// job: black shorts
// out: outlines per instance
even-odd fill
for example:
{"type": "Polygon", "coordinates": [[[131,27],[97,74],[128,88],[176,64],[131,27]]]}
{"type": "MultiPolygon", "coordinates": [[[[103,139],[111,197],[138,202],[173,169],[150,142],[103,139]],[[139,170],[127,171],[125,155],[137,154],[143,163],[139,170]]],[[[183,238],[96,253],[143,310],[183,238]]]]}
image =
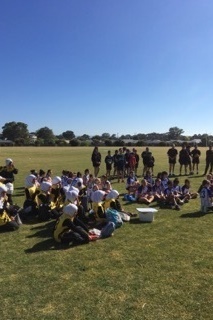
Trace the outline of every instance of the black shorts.
{"type": "Polygon", "coordinates": [[[112,168],[112,164],[106,164],[106,168],[107,170],[111,170],[112,168]]]}

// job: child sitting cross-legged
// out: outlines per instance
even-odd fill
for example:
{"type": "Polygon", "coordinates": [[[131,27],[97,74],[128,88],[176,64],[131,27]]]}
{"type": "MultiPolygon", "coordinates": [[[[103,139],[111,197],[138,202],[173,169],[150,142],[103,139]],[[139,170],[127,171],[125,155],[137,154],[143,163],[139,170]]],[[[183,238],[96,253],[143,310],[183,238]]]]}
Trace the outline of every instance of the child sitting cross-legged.
{"type": "Polygon", "coordinates": [[[152,189],[148,183],[146,179],[142,179],[141,184],[138,188],[135,194],[136,201],[140,203],[150,204],[153,200],[154,202],[154,196],[152,192],[152,189]]]}

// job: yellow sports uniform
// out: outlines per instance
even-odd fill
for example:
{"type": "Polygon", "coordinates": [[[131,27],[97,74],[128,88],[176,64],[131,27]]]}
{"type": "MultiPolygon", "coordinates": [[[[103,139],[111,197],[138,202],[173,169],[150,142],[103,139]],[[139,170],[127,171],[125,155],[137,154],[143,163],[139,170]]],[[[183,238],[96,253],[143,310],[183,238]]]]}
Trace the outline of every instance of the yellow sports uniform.
{"type": "Polygon", "coordinates": [[[98,221],[103,221],[103,219],[105,220],[106,218],[104,209],[103,204],[103,202],[93,202],[92,205],[92,210],[94,211],[95,219],[98,221]]]}
{"type": "Polygon", "coordinates": [[[69,216],[69,215],[63,213],[59,218],[56,223],[55,226],[53,235],[55,240],[58,242],[61,242],[61,237],[63,234],[64,233],[70,229],[70,224],[71,220],[69,216]]]}
{"type": "Polygon", "coordinates": [[[5,210],[1,213],[0,214],[0,226],[4,225],[12,220],[10,218],[8,215],[5,210]]]}

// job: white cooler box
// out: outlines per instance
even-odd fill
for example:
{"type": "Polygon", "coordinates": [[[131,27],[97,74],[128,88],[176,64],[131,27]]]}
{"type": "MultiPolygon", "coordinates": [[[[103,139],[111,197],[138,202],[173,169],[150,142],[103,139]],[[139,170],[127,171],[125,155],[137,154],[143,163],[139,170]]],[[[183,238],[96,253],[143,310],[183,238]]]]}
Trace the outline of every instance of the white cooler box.
{"type": "Polygon", "coordinates": [[[150,222],[154,221],[154,213],[158,211],[157,209],[153,208],[136,208],[136,209],[139,213],[139,220],[143,222],[150,222]]]}

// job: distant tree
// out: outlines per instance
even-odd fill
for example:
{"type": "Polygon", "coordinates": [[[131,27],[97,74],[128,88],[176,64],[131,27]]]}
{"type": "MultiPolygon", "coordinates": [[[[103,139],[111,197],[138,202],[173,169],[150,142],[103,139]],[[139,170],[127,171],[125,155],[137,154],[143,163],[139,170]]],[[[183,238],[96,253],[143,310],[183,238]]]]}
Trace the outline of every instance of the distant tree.
{"type": "Polygon", "coordinates": [[[181,129],[177,127],[172,127],[169,129],[168,136],[169,140],[178,140],[183,133],[184,133],[183,129],[181,129]]]}
{"type": "Polygon", "coordinates": [[[89,146],[90,144],[90,142],[89,141],[79,140],[80,142],[80,146],[89,146]]]}
{"type": "Polygon", "coordinates": [[[74,138],[75,139],[70,140],[70,145],[73,146],[79,146],[80,145],[80,141],[79,140],[74,138]]]}
{"type": "Polygon", "coordinates": [[[191,137],[192,141],[194,139],[202,139],[202,135],[200,134],[195,134],[191,137]]]}
{"type": "Polygon", "coordinates": [[[203,146],[208,146],[210,141],[208,134],[203,134],[201,138],[202,147],[203,146]]]}
{"type": "Polygon", "coordinates": [[[138,140],[138,135],[133,135],[132,138],[134,140],[138,140]]]}
{"type": "Polygon", "coordinates": [[[140,133],[136,136],[138,136],[138,140],[146,140],[147,139],[147,135],[145,134],[140,133]]]}
{"type": "Polygon", "coordinates": [[[55,137],[52,130],[47,127],[43,127],[36,131],[37,138],[39,139],[43,139],[46,145],[47,140],[48,141],[56,140],[55,139],[55,137]]]}
{"type": "Polygon", "coordinates": [[[44,139],[38,138],[35,142],[35,146],[43,146],[44,144],[44,139]]]}
{"type": "Polygon", "coordinates": [[[20,139],[15,139],[15,141],[14,141],[16,146],[23,146],[27,144],[26,141],[28,141],[22,138],[18,138],[20,139]]]}
{"type": "Polygon", "coordinates": [[[117,140],[115,140],[113,144],[114,146],[118,146],[122,147],[126,145],[125,144],[123,140],[119,139],[117,140]]]}
{"type": "Polygon", "coordinates": [[[55,136],[55,137],[60,140],[63,140],[64,138],[62,134],[58,135],[55,136]]]}
{"type": "Polygon", "coordinates": [[[94,139],[94,136],[92,139],[92,143],[91,144],[95,146],[97,146],[101,145],[100,139],[94,139]]]}
{"type": "Polygon", "coordinates": [[[95,140],[101,141],[102,140],[101,136],[97,135],[93,136],[92,138],[93,142],[95,140]]]}
{"type": "Polygon", "coordinates": [[[56,141],[55,138],[53,139],[48,139],[44,141],[44,145],[49,146],[55,146],[56,145],[56,141]]]}
{"type": "Polygon", "coordinates": [[[116,135],[117,134],[112,134],[111,137],[112,140],[115,140],[117,138],[116,135]]]}
{"type": "Polygon", "coordinates": [[[20,122],[8,122],[10,123],[6,123],[2,128],[3,129],[2,134],[3,139],[6,139],[14,141],[17,139],[22,139],[22,141],[29,138],[29,132],[27,128],[27,124],[20,122]]]}
{"type": "Polygon", "coordinates": [[[82,134],[84,135],[78,137],[79,140],[83,141],[90,140],[90,136],[86,134],[82,134]]]}
{"type": "Polygon", "coordinates": [[[67,140],[71,140],[75,138],[75,135],[73,131],[66,131],[62,133],[62,136],[67,140]]]}
{"type": "Polygon", "coordinates": [[[159,146],[167,146],[167,143],[165,141],[161,141],[159,144],[159,146]]]}
{"type": "Polygon", "coordinates": [[[106,139],[105,141],[105,145],[108,146],[112,146],[113,144],[111,139],[106,139]]]}
{"type": "Polygon", "coordinates": [[[191,136],[190,138],[190,136],[185,136],[181,135],[180,138],[182,141],[187,141],[185,142],[190,141],[191,136]]]}
{"type": "Polygon", "coordinates": [[[145,146],[146,142],[145,144],[145,141],[141,140],[138,140],[136,144],[136,146],[145,146]]]}
{"type": "Polygon", "coordinates": [[[128,139],[132,139],[132,136],[129,134],[125,134],[127,135],[122,135],[121,134],[120,139],[124,140],[128,139]]]}
{"type": "Polygon", "coordinates": [[[152,133],[147,134],[147,139],[150,140],[159,140],[159,134],[158,134],[154,132],[152,133]]]}
{"type": "Polygon", "coordinates": [[[101,137],[103,141],[104,140],[105,140],[110,138],[110,134],[108,133],[103,133],[101,137]]]}
{"type": "Polygon", "coordinates": [[[66,146],[69,144],[64,140],[66,139],[57,139],[55,142],[56,145],[59,146],[66,146]]]}

